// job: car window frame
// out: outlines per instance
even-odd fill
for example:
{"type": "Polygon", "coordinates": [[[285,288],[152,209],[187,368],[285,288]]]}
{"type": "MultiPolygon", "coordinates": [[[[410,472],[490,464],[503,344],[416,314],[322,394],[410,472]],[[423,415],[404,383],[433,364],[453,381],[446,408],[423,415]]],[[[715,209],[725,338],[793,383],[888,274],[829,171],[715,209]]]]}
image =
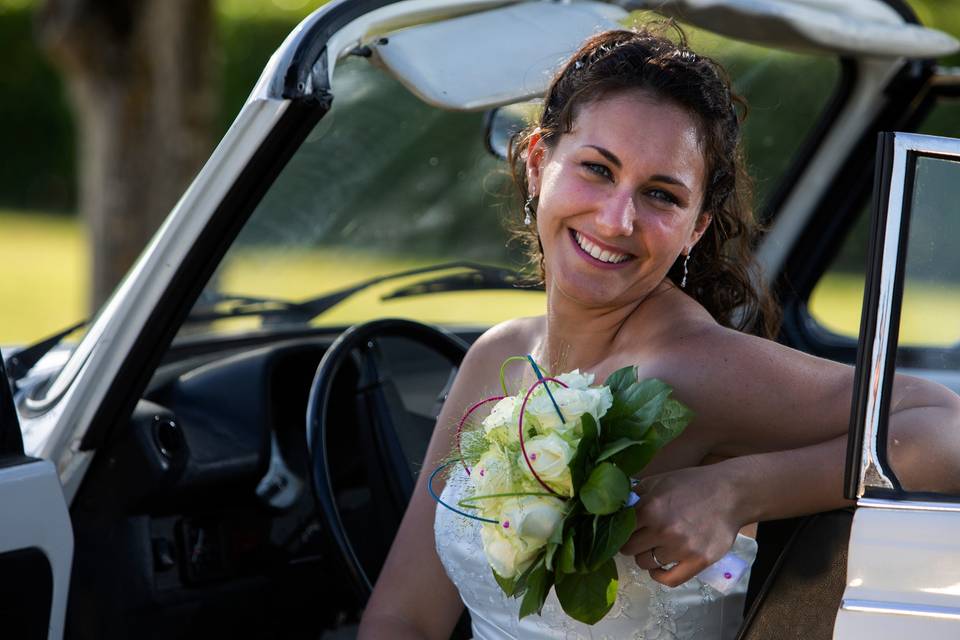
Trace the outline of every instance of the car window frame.
{"type": "Polygon", "coordinates": [[[915,168],[917,159],[923,157],[937,158],[960,162],[960,139],[901,132],[881,132],[878,137],[873,206],[863,307],[857,353],[854,389],[843,492],[848,499],[905,502],[960,503],[960,495],[904,489],[889,462],[887,452],[890,400],[897,363],[899,328],[904,286],[915,168]]]}
{"type": "MultiPolygon", "coordinates": [[[[790,291],[784,306],[782,339],[791,345],[819,356],[839,361],[853,363],[858,347],[858,339],[832,331],[819,322],[810,312],[809,301],[814,290],[829,270],[863,210],[876,204],[870,202],[877,173],[873,170],[866,174],[867,181],[851,190],[850,170],[856,167],[873,166],[873,158],[866,158],[875,148],[876,131],[889,130],[911,133],[917,131],[941,98],[960,99],[960,83],[931,60],[916,62],[923,66],[904,65],[901,75],[889,83],[900,95],[866,132],[865,138],[850,155],[842,171],[817,207],[818,215],[828,212],[838,225],[816,237],[818,241],[826,236],[828,247],[820,252],[820,259],[810,261],[800,269],[788,267],[778,283],[781,292],[790,291]],[[834,206],[837,201],[835,194],[846,190],[850,194],[840,207],[834,206]]],[[[960,362],[960,341],[953,350],[939,346],[912,345],[899,350],[900,366],[922,368],[922,364],[931,354],[946,355],[960,362]]],[[[810,257],[812,249],[809,238],[799,243],[792,253],[810,257]]],[[[818,223],[810,226],[823,231],[822,225],[818,223]]],[[[869,265],[864,264],[864,273],[869,265]]]]}

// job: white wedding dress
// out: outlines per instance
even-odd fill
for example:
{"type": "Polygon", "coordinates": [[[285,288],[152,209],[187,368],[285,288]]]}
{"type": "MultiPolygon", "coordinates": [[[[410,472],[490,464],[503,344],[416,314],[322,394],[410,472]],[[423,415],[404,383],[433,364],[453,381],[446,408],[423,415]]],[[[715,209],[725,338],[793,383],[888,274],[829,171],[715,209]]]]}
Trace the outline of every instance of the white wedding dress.
{"type": "MultiPolygon", "coordinates": [[[[438,504],[435,521],[436,548],[447,574],[457,588],[472,618],[474,640],[512,638],[525,640],[586,638],[620,640],[730,640],[734,638],[741,622],[749,571],[744,574],[734,588],[724,596],[695,578],[676,588],[670,588],[653,581],[647,572],[637,567],[632,557],[616,555],[620,588],[611,612],[595,625],[589,626],[572,619],[563,612],[552,589],[544,605],[541,617],[535,614],[518,621],[519,600],[506,597],[495,582],[483,552],[479,534],[480,523],[451,512],[438,504]]],[[[461,469],[450,477],[440,499],[455,506],[466,484],[467,475],[461,469]]],[[[731,550],[750,564],[756,556],[756,541],[740,534],[731,550]]]]}

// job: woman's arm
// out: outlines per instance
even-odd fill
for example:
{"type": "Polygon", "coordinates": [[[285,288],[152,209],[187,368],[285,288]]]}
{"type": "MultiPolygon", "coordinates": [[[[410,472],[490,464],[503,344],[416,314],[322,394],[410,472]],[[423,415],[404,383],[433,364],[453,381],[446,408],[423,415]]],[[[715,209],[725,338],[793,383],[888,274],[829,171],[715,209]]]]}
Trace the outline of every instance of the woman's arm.
{"type": "MultiPolygon", "coordinates": [[[[498,326],[484,334],[470,349],[462,364],[437,421],[414,492],[361,621],[359,640],[389,638],[416,640],[448,638],[462,612],[463,606],[456,589],[447,576],[436,552],[434,538],[435,503],[426,491],[425,484],[429,475],[452,450],[457,422],[465,409],[491,389],[489,381],[495,378],[504,354],[515,355],[510,350],[515,340],[515,329],[510,324],[498,326]]],[[[445,483],[438,477],[433,485],[439,493],[445,483]]]]}
{"type": "MultiPolygon", "coordinates": [[[[638,508],[638,530],[624,548],[659,581],[672,586],[685,582],[727,552],[741,526],[749,523],[829,510],[847,505],[842,495],[847,429],[852,398],[853,368],[813,358],[771,343],[755,343],[760,349],[726,353],[724,365],[730,376],[710,385],[708,363],[697,371],[702,385],[700,396],[688,395],[704,415],[720,415],[713,433],[713,452],[736,456],[715,464],[654,475],[641,481],[642,500],[638,508]],[[658,571],[649,550],[654,549],[660,562],[680,561],[672,571],[658,571]],[[745,389],[762,395],[751,399],[745,389]],[[739,390],[728,383],[736,379],[739,390]]],[[[960,493],[960,398],[937,384],[906,376],[896,376],[891,406],[889,454],[893,468],[906,487],[960,493]]]]}

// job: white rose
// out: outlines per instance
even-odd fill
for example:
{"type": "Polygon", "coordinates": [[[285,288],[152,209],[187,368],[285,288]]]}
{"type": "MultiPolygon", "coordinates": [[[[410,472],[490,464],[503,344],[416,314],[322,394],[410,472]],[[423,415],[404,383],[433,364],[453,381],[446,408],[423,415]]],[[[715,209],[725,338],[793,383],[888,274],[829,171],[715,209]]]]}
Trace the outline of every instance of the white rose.
{"type": "Polygon", "coordinates": [[[501,515],[501,524],[504,534],[518,536],[524,540],[529,547],[539,548],[545,545],[563,519],[565,505],[563,501],[557,498],[542,496],[521,496],[509,500],[504,503],[501,515]]]}
{"type": "Polygon", "coordinates": [[[595,377],[593,373],[581,374],[579,368],[572,371],[560,374],[555,377],[572,389],[586,389],[592,385],[595,377]]]}
{"type": "Polygon", "coordinates": [[[504,445],[507,445],[518,440],[518,421],[520,400],[513,396],[507,396],[496,403],[488,416],[481,422],[488,440],[504,445]]]}
{"type": "MultiPolygon", "coordinates": [[[[581,415],[589,413],[598,422],[612,405],[612,392],[605,386],[594,388],[576,388],[575,387],[551,389],[553,397],[560,409],[565,421],[561,422],[554,403],[545,391],[535,393],[526,406],[527,415],[535,421],[539,433],[547,433],[551,431],[558,431],[578,438],[582,435],[580,421],[581,415]]],[[[582,376],[577,380],[572,380],[576,384],[582,384],[593,379],[589,376],[582,376]]]]}
{"type": "Polygon", "coordinates": [[[556,433],[550,433],[546,435],[537,436],[525,441],[526,454],[530,464],[529,467],[523,459],[524,453],[520,452],[517,463],[523,472],[531,478],[530,465],[539,477],[553,489],[562,495],[572,496],[573,492],[569,463],[575,453],[575,449],[562,437],[556,433]]]}
{"type": "MultiPolygon", "coordinates": [[[[510,460],[500,449],[495,446],[482,455],[471,471],[470,480],[473,486],[473,496],[485,496],[511,492],[516,490],[512,481],[513,472],[510,460]]],[[[498,499],[479,499],[471,504],[479,509],[483,517],[489,517],[500,508],[498,499]]]]}
{"type": "Polygon", "coordinates": [[[484,524],[481,528],[480,532],[484,553],[489,564],[497,574],[504,578],[513,578],[523,572],[530,564],[539,552],[540,547],[530,547],[521,537],[506,534],[502,526],[493,524],[484,524]]]}

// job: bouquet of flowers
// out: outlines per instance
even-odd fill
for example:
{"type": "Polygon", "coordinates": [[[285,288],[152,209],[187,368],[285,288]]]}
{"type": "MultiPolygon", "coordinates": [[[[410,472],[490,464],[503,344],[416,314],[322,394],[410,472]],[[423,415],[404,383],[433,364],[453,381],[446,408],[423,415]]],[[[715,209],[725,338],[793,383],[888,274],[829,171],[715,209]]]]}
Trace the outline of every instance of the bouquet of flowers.
{"type": "Polygon", "coordinates": [[[639,380],[633,366],[617,370],[601,385],[593,386],[594,376],[576,370],[553,377],[543,375],[533,358],[516,356],[504,362],[499,375],[503,387],[504,369],[512,360],[527,360],[537,376],[537,382],[519,393],[488,398],[468,409],[457,430],[457,448],[450,460],[463,465],[469,475],[468,488],[458,506],[473,513],[457,512],[483,521],[480,534],[486,558],[499,585],[507,595],[521,599],[520,617],[540,612],[551,587],[565,612],[573,618],[591,625],[603,618],[613,605],[619,583],[614,556],[636,529],[630,477],[643,469],[663,446],[680,434],[692,417],[692,411],[671,397],[671,387],[656,379],[639,380]],[[472,413],[488,403],[495,403],[489,414],[476,427],[464,429],[472,413]]]}

